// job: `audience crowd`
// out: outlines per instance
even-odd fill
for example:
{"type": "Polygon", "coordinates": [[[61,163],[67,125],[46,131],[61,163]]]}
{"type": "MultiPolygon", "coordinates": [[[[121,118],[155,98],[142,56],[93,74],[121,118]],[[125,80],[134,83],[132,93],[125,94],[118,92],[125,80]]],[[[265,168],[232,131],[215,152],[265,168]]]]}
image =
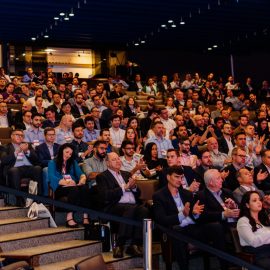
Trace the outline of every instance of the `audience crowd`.
{"type": "MultiPolygon", "coordinates": [[[[140,220],[149,216],[149,210],[140,200],[141,191],[135,182],[146,179],[158,179],[159,187],[153,197],[153,212],[155,221],[197,238],[227,252],[228,246],[226,235],[231,227],[235,227],[240,214],[237,227],[242,245],[255,255],[257,264],[263,263],[264,269],[270,269],[270,259],[269,252],[259,253],[257,249],[270,243],[269,217],[270,197],[270,143],[269,139],[270,115],[270,87],[268,81],[263,81],[261,86],[255,86],[251,77],[241,84],[236,82],[230,75],[226,82],[210,73],[204,79],[197,73],[193,75],[187,73],[182,79],[176,72],[169,81],[167,74],[159,79],[153,75],[145,82],[138,73],[132,80],[124,80],[121,76],[109,77],[105,82],[97,81],[93,88],[89,87],[89,81],[81,79],[71,73],[63,73],[62,78],[57,80],[52,72],[35,74],[30,67],[22,78],[16,77],[10,78],[3,69],[0,78],[0,128],[12,127],[10,142],[1,146],[1,183],[20,190],[20,182],[22,178],[30,178],[38,183],[38,194],[48,196],[48,186],[54,191],[57,198],[67,196],[69,202],[86,207],[101,209],[106,212],[140,220]],[[246,203],[240,203],[244,197],[246,203]],[[259,213],[263,212],[262,218],[259,213]]],[[[114,250],[114,257],[122,257],[124,245],[127,239],[132,239],[126,253],[141,256],[141,233],[134,227],[121,224],[118,230],[117,249],[114,250]]],[[[181,269],[188,269],[187,245],[176,240],[172,245],[181,269]]],[[[72,213],[67,213],[67,227],[78,227],[72,213]]],[[[90,217],[84,214],[83,223],[87,226],[90,217]]],[[[17,206],[24,203],[22,198],[17,197],[17,206]]],[[[227,269],[228,265],[221,261],[221,269],[227,269]]]]}

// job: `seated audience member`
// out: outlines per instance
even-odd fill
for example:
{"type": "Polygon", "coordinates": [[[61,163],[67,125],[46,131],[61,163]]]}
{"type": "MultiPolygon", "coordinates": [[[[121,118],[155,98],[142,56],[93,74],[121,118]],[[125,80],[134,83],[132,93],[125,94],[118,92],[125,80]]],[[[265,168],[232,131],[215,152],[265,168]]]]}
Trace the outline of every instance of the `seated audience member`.
{"type": "Polygon", "coordinates": [[[164,158],[166,157],[166,153],[168,149],[172,149],[173,148],[172,143],[169,139],[164,138],[164,129],[163,131],[164,125],[163,126],[162,122],[158,121],[153,124],[153,128],[154,136],[147,139],[145,143],[145,147],[148,143],[152,142],[156,143],[156,144],[158,148],[158,157],[160,158],[164,158]]]}
{"type": "Polygon", "coordinates": [[[170,118],[174,118],[177,112],[177,109],[174,103],[174,101],[173,97],[168,97],[166,101],[166,107],[164,107],[168,110],[168,114],[170,118]]]}
{"type": "Polygon", "coordinates": [[[221,100],[216,100],[216,110],[212,111],[211,113],[211,117],[214,121],[216,119],[214,118],[221,117],[221,112],[223,108],[223,101],[221,100]]]}
{"type": "Polygon", "coordinates": [[[26,142],[31,143],[34,148],[39,145],[45,141],[44,135],[44,131],[41,127],[42,123],[42,117],[40,114],[36,113],[37,114],[32,114],[32,118],[31,127],[24,131],[25,139],[26,142]]]}
{"type": "Polygon", "coordinates": [[[119,108],[119,101],[116,99],[110,101],[110,106],[102,112],[100,120],[101,128],[109,128],[110,122],[112,118],[112,117],[116,112],[119,108]]]}
{"type": "Polygon", "coordinates": [[[236,218],[238,218],[239,214],[239,210],[237,205],[233,199],[232,192],[223,188],[222,189],[222,184],[223,180],[221,175],[219,171],[215,169],[210,169],[206,171],[204,175],[205,189],[198,192],[198,200],[205,206],[202,214],[199,218],[201,222],[205,223],[214,222],[221,222],[226,227],[230,223],[236,222],[236,218]]]}
{"type": "Polygon", "coordinates": [[[5,102],[1,102],[0,105],[0,127],[11,127],[14,123],[12,114],[11,110],[8,110],[7,104],[5,102]]]}
{"type": "Polygon", "coordinates": [[[167,164],[166,159],[160,158],[158,158],[158,152],[157,145],[154,143],[148,143],[144,151],[144,155],[143,159],[145,162],[150,172],[150,176],[147,177],[150,178],[154,179],[159,178],[159,176],[161,172],[164,167],[167,167],[167,164]]]}
{"type": "Polygon", "coordinates": [[[181,137],[179,141],[180,159],[180,165],[189,166],[193,168],[194,170],[197,166],[198,160],[198,157],[190,152],[190,148],[191,142],[190,142],[188,137],[181,137]]]}
{"type": "Polygon", "coordinates": [[[88,143],[94,144],[96,140],[97,140],[100,135],[100,130],[96,129],[95,128],[95,121],[93,117],[89,116],[87,116],[86,118],[85,116],[84,122],[85,128],[83,132],[84,132],[83,142],[84,141],[88,143]]]}
{"type": "Polygon", "coordinates": [[[234,141],[232,137],[232,128],[231,124],[226,123],[223,125],[222,132],[222,136],[218,138],[218,141],[219,151],[228,155],[231,156],[231,153],[234,147],[234,141]]]}
{"type": "Polygon", "coordinates": [[[201,182],[203,183],[204,179],[204,174],[207,170],[212,169],[214,168],[210,152],[207,150],[203,150],[205,151],[202,151],[200,159],[200,165],[196,167],[195,172],[198,176],[199,177],[201,182]]]}
{"type": "Polygon", "coordinates": [[[207,148],[210,153],[213,166],[218,169],[219,169],[223,168],[226,164],[231,162],[231,160],[228,156],[227,154],[220,152],[218,146],[218,142],[216,138],[212,137],[211,137],[207,139],[207,148]]]}
{"type": "Polygon", "coordinates": [[[196,192],[199,190],[200,186],[200,180],[199,178],[194,171],[190,166],[182,166],[180,164],[180,157],[179,153],[180,152],[175,149],[169,149],[167,152],[167,157],[166,155],[167,161],[167,166],[163,168],[160,174],[159,181],[159,187],[161,188],[167,185],[167,177],[166,179],[168,168],[174,166],[181,166],[182,170],[183,170],[184,175],[182,178],[182,187],[192,192],[196,192]]]}
{"type": "Polygon", "coordinates": [[[247,127],[248,123],[248,117],[245,115],[241,114],[239,117],[238,122],[239,123],[238,127],[234,129],[233,135],[235,136],[237,134],[241,132],[245,132],[245,128],[247,127]]]}
{"type": "Polygon", "coordinates": [[[269,193],[270,189],[270,151],[269,149],[265,149],[267,150],[262,151],[261,158],[262,156],[262,162],[259,166],[255,167],[254,172],[254,182],[258,188],[262,190],[267,193],[269,193]],[[265,175],[263,176],[265,177],[261,177],[261,174],[265,175]]]}
{"type": "Polygon", "coordinates": [[[84,102],[83,95],[81,93],[77,93],[75,97],[75,103],[72,107],[71,112],[75,119],[76,118],[85,118],[88,114],[89,116],[90,112],[86,106],[85,107],[84,102]]]}
{"type": "MultiPolygon", "coordinates": [[[[64,196],[68,198],[68,203],[78,205],[84,207],[89,207],[89,202],[91,198],[89,195],[89,189],[86,183],[86,177],[81,170],[77,163],[75,159],[75,155],[72,144],[66,143],[61,145],[57,156],[54,160],[49,161],[48,167],[48,171],[50,183],[51,187],[55,193],[56,200],[64,196]]],[[[68,212],[66,216],[66,226],[72,228],[78,227],[78,223],[74,219],[72,212],[68,212]]],[[[88,214],[84,213],[83,216],[83,224],[85,225],[89,224],[88,214]]]]}
{"type": "Polygon", "coordinates": [[[42,118],[45,114],[45,110],[47,105],[44,106],[43,103],[43,98],[39,96],[36,96],[34,101],[36,102],[34,104],[31,111],[33,112],[31,113],[40,113],[38,114],[42,115],[42,118]]]}
{"type": "MultiPolygon", "coordinates": [[[[158,116],[154,118],[153,119],[151,124],[151,128],[148,130],[147,135],[147,136],[145,137],[150,138],[155,136],[155,133],[153,129],[155,125],[156,122],[161,122],[161,120],[159,116],[158,116]]],[[[163,134],[164,138],[169,139],[170,139],[170,135],[169,131],[165,129],[164,124],[163,127],[163,134]]]]}
{"type": "Polygon", "coordinates": [[[95,108],[92,108],[91,113],[92,116],[94,120],[95,125],[95,129],[100,130],[101,130],[102,123],[100,119],[101,117],[101,115],[99,109],[95,108]]]}
{"type": "Polygon", "coordinates": [[[157,111],[151,110],[152,111],[148,111],[147,117],[142,119],[141,119],[140,123],[140,127],[139,127],[141,135],[140,137],[143,138],[147,136],[148,131],[151,127],[152,120],[156,117],[158,116],[158,115],[157,111]]]}
{"type": "Polygon", "coordinates": [[[167,109],[167,108],[163,107],[165,108],[160,109],[159,113],[160,119],[160,120],[163,124],[166,129],[169,133],[175,129],[176,128],[176,124],[174,120],[169,118],[169,113],[167,109]]]}
{"type": "Polygon", "coordinates": [[[30,128],[31,128],[32,118],[32,112],[30,111],[24,111],[22,117],[22,121],[18,121],[14,120],[17,121],[13,124],[15,124],[15,128],[17,129],[26,130],[30,128]]]}
{"type": "Polygon", "coordinates": [[[121,129],[120,127],[121,121],[121,117],[117,115],[113,115],[111,119],[111,125],[112,127],[108,130],[110,131],[110,135],[113,147],[120,148],[122,143],[124,139],[125,134],[125,130],[121,129]]]}
{"type": "Polygon", "coordinates": [[[119,99],[123,97],[124,95],[124,93],[122,85],[120,83],[116,83],[114,86],[114,90],[111,92],[110,93],[109,98],[110,100],[115,99],[119,99]]]}
{"type": "Polygon", "coordinates": [[[56,127],[59,125],[60,121],[56,119],[56,116],[55,111],[50,105],[45,111],[45,119],[42,123],[42,128],[51,127],[55,128],[56,127]]]}
{"type": "Polygon", "coordinates": [[[75,158],[77,162],[81,165],[84,159],[89,157],[92,150],[92,147],[87,144],[87,143],[83,141],[83,127],[77,122],[76,122],[72,124],[73,139],[71,143],[73,145],[74,149],[75,158]]]}
{"type": "Polygon", "coordinates": [[[99,141],[100,140],[105,141],[107,144],[107,153],[115,152],[118,153],[119,151],[119,149],[113,146],[112,146],[110,133],[109,129],[102,129],[100,133],[99,141]]]}
{"type": "Polygon", "coordinates": [[[269,228],[270,224],[269,217],[263,208],[263,204],[261,200],[260,194],[256,191],[247,191],[243,196],[240,208],[240,218],[237,223],[237,229],[241,245],[244,251],[249,253],[254,254],[255,260],[255,264],[259,266],[263,269],[270,270],[270,232],[269,228]]]}
{"type": "Polygon", "coordinates": [[[224,181],[222,186],[232,191],[233,191],[240,186],[236,178],[236,174],[240,169],[245,168],[249,170],[251,170],[251,168],[247,166],[245,166],[246,153],[241,148],[237,147],[236,146],[233,150],[231,155],[232,159],[232,164],[228,165],[222,170],[228,173],[228,175],[224,181]]]}
{"type": "Polygon", "coordinates": [[[68,115],[72,117],[72,121],[75,122],[75,119],[71,112],[72,106],[71,108],[71,104],[67,101],[64,101],[61,105],[61,110],[59,114],[59,119],[61,119],[63,115],[68,115]]]}
{"type": "MultiPolygon", "coordinates": [[[[42,170],[39,165],[39,161],[38,157],[33,149],[30,144],[24,141],[24,134],[22,130],[16,129],[11,132],[11,143],[5,146],[1,155],[1,165],[3,176],[3,182],[5,182],[4,177],[7,177],[7,182],[9,186],[18,190],[20,189],[20,182],[22,178],[30,178],[38,183],[38,194],[42,194],[42,170]]],[[[23,206],[23,198],[17,196],[17,200],[16,204],[19,206],[23,206]]]]}
{"type": "Polygon", "coordinates": [[[97,140],[94,144],[93,149],[93,156],[88,158],[84,160],[83,165],[83,171],[84,171],[86,175],[88,180],[96,182],[95,181],[95,179],[97,175],[107,170],[107,165],[105,161],[105,159],[107,152],[107,142],[101,140],[97,140]]]}
{"type": "MultiPolygon", "coordinates": [[[[148,210],[143,206],[139,202],[140,191],[136,184],[136,181],[134,177],[132,178],[130,172],[124,172],[120,170],[122,163],[120,157],[115,153],[108,153],[106,159],[108,169],[96,177],[97,186],[100,198],[104,206],[104,211],[108,213],[130,218],[136,220],[142,221],[143,219],[148,217],[148,210]]],[[[130,255],[142,256],[142,251],[141,247],[142,243],[142,237],[141,228],[120,223],[118,233],[118,237],[116,243],[116,248],[113,249],[113,256],[116,258],[123,257],[123,248],[126,240],[131,239],[130,245],[125,252],[130,255]]]]}
{"type": "MultiPolygon", "coordinates": [[[[224,123],[225,123],[223,118],[221,117],[217,117],[216,119],[215,117],[214,124],[214,132],[216,136],[216,138],[218,138],[222,136],[222,130],[224,123]]],[[[204,113],[203,116],[208,114],[206,113],[204,113]]]]}
{"type": "Polygon", "coordinates": [[[124,115],[124,118],[128,117],[129,118],[133,116],[136,116],[140,111],[140,107],[134,99],[133,97],[129,97],[126,101],[126,104],[123,111],[124,115]]]}
{"type": "Polygon", "coordinates": [[[5,90],[2,94],[3,97],[3,101],[8,104],[18,104],[20,103],[20,99],[18,95],[14,93],[15,85],[12,83],[8,83],[5,88],[5,90]]]}
{"type": "Polygon", "coordinates": [[[22,122],[22,116],[25,111],[30,111],[32,110],[32,106],[30,102],[28,101],[27,101],[23,103],[22,106],[21,110],[20,110],[17,112],[16,113],[14,119],[15,124],[21,122],[22,122]]]}
{"type": "Polygon", "coordinates": [[[88,108],[90,111],[94,108],[97,108],[100,112],[100,113],[104,112],[102,111],[108,108],[105,106],[104,105],[99,95],[96,95],[92,97],[93,103],[94,104],[89,105],[88,108]]]}
{"type": "Polygon", "coordinates": [[[135,153],[135,146],[131,141],[125,140],[124,142],[123,140],[121,147],[121,152],[124,154],[120,157],[122,164],[121,169],[122,171],[126,171],[133,175],[140,177],[142,177],[142,175],[145,175],[150,176],[149,170],[148,170],[146,165],[143,159],[135,153]]]}
{"type": "Polygon", "coordinates": [[[34,74],[34,73],[32,68],[27,68],[27,73],[23,76],[22,81],[23,82],[27,83],[31,82],[36,78],[38,77],[34,74]]]}
{"type": "MultiPolygon", "coordinates": [[[[262,198],[264,197],[264,193],[263,191],[258,189],[254,183],[253,181],[253,177],[252,172],[245,168],[241,168],[243,169],[238,170],[236,174],[236,177],[239,183],[239,187],[237,188],[233,191],[233,195],[237,203],[240,204],[243,196],[246,192],[251,191],[257,191],[260,195],[261,199],[262,198]]],[[[264,174],[266,173],[260,173],[259,177],[264,177],[264,174]]]]}
{"type": "Polygon", "coordinates": [[[127,140],[131,142],[135,147],[135,149],[136,153],[140,153],[142,149],[142,144],[141,144],[139,139],[138,136],[137,132],[134,128],[130,127],[127,127],[125,133],[124,140],[127,140]]]}
{"type": "MultiPolygon", "coordinates": [[[[177,235],[177,231],[204,242],[212,242],[213,246],[221,250],[225,250],[225,244],[222,227],[217,223],[203,225],[196,224],[196,221],[203,212],[204,210],[204,205],[199,202],[201,201],[194,201],[193,194],[189,191],[182,188],[181,187],[183,172],[182,168],[178,166],[173,166],[167,169],[167,185],[153,195],[153,206],[155,221],[160,224],[168,228],[168,226],[175,229],[177,235]]],[[[187,250],[188,243],[172,238],[173,244],[173,254],[177,261],[181,270],[189,270],[188,261],[188,248],[187,250]]],[[[224,265],[220,268],[226,269],[224,265]]]]}
{"type": "Polygon", "coordinates": [[[46,197],[48,194],[48,166],[48,162],[56,157],[59,149],[59,144],[55,143],[55,137],[56,139],[55,133],[55,129],[51,127],[49,127],[44,129],[44,133],[45,141],[46,142],[42,143],[35,148],[35,150],[39,159],[39,161],[43,169],[43,193],[46,197]]]}
{"type": "Polygon", "coordinates": [[[73,139],[72,127],[73,123],[72,117],[69,115],[64,115],[61,120],[59,126],[55,129],[56,133],[56,142],[61,145],[65,143],[71,143],[73,139]]]}

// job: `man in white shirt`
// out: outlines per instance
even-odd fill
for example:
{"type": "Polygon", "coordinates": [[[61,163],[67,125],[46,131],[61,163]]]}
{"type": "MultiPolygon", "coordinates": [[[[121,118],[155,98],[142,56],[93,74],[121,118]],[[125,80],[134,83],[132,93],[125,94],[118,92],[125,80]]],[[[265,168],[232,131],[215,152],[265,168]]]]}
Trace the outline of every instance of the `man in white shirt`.
{"type": "Polygon", "coordinates": [[[165,107],[163,108],[161,108],[160,111],[159,116],[160,114],[161,121],[166,129],[169,133],[176,128],[176,124],[174,120],[169,118],[169,114],[167,108],[165,107]]]}
{"type": "Polygon", "coordinates": [[[125,130],[121,129],[120,127],[121,121],[121,117],[118,115],[113,115],[111,119],[111,123],[112,127],[108,130],[110,131],[110,136],[112,141],[112,145],[118,148],[120,148],[122,143],[124,139],[125,134],[125,130]]]}

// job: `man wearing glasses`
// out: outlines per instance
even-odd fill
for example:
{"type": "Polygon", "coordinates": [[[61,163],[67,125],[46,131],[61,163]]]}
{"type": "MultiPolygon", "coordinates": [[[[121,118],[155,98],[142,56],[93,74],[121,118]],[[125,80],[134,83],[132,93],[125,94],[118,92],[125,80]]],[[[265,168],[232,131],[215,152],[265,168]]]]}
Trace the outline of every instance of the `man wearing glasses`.
{"type": "MultiPolygon", "coordinates": [[[[3,173],[2,178],[4,182],[4,176],[7,176],[7,183],[9,186],[18,190],[20,189],[20,182],[22,178],[31,178],[31,180],[38,182],[38,194],[41,194],[42,188],[42,170],[39,164],[39,160],[37,155],[31,146],[31,145],[24,141],[24,134],[22,130],[16,129],[11,132],[11,142],[5,148],[2,154],[1,159],[1,172],[3,173]]],[[[22,197],[17,197],[16,205],[21,206],[24,204],[22,197]]]]}

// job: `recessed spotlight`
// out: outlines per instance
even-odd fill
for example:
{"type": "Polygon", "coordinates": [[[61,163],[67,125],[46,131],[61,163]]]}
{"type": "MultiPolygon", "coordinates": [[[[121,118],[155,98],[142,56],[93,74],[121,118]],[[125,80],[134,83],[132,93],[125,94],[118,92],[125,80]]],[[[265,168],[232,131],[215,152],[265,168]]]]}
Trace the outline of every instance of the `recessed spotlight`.
{"type": "Polygon", "coordinates": [[[59,20],[59,17],[55,16],[54,19],[55,20],[59,20]]]}
{"type": "Polygon", "coordinates": [[[65,13],[64,12],[60,12],[59,16],[60,15],[61,16],[65,16],[65,13]]]}
{"type": "Polygon", "coordinates": [[[213,45],[213,48],[217,48],[219,46],[217,45],[213,45]]]}
{"type": "Polygon", "coordinates": [[[173,20],[168,20],[168,23],[173,23],[173,20]]]}
{"type": "Polygon", "coordinates": [[[31,40],[35,41],[37,39],[34,37],[32,37],[31,40]]]}
{"type": "Polygon", "coordinates": [[[143,44],[146,42],[143,40],[140,42],[143,44]]]}
{"type": "Polygon", "coordinates": [[[207,49],[210,51],[213,49],[210,47],[207,49]]]}
{"type": "Polygon", "coordinates": [[[174,28],[177,26],[174,24],[172,24],[171,27],[174,28]]]}
{"type": "Polygon", "coordinates": [[[64,19],[64,20],[68,21],[69,19],[70,18],[66,16],[64,19]]]}
{"type": "Polygon", "coordinates": [[[136,43],[133,45],[138,46],[139,46],[139,43],[136,43]]]}
{"type": "Polygon", "coordinates": [[[75,15],[73,11],[73,9],[72,8],[70,13],[69,14],[70,17],[76,16],[75,15]]]}
{"type": "Polygon", "coordinates": [[[160,26],[164,28],[167,26],[164,24],[162,25],[160,26]]]}
{"type": "Polygon", "coordinates": [[[15,60],[19,60],[18,56],[16,59],[15,57],[15,60]]]}
{"type": "Polygon", "coordinates": [[[44,38],[49,38],[49,36],[48,35],[44,35],[44,38]]]}
{"type": "Polygon", "coordinates": [[[181,25],[185,25],[185,22],[183,21],[180,22],[181,25]]]}
{"type": "Polygon", "coordinates": [[[22,56],[25,56],[27,54],[23,53],[22,56]]]}

